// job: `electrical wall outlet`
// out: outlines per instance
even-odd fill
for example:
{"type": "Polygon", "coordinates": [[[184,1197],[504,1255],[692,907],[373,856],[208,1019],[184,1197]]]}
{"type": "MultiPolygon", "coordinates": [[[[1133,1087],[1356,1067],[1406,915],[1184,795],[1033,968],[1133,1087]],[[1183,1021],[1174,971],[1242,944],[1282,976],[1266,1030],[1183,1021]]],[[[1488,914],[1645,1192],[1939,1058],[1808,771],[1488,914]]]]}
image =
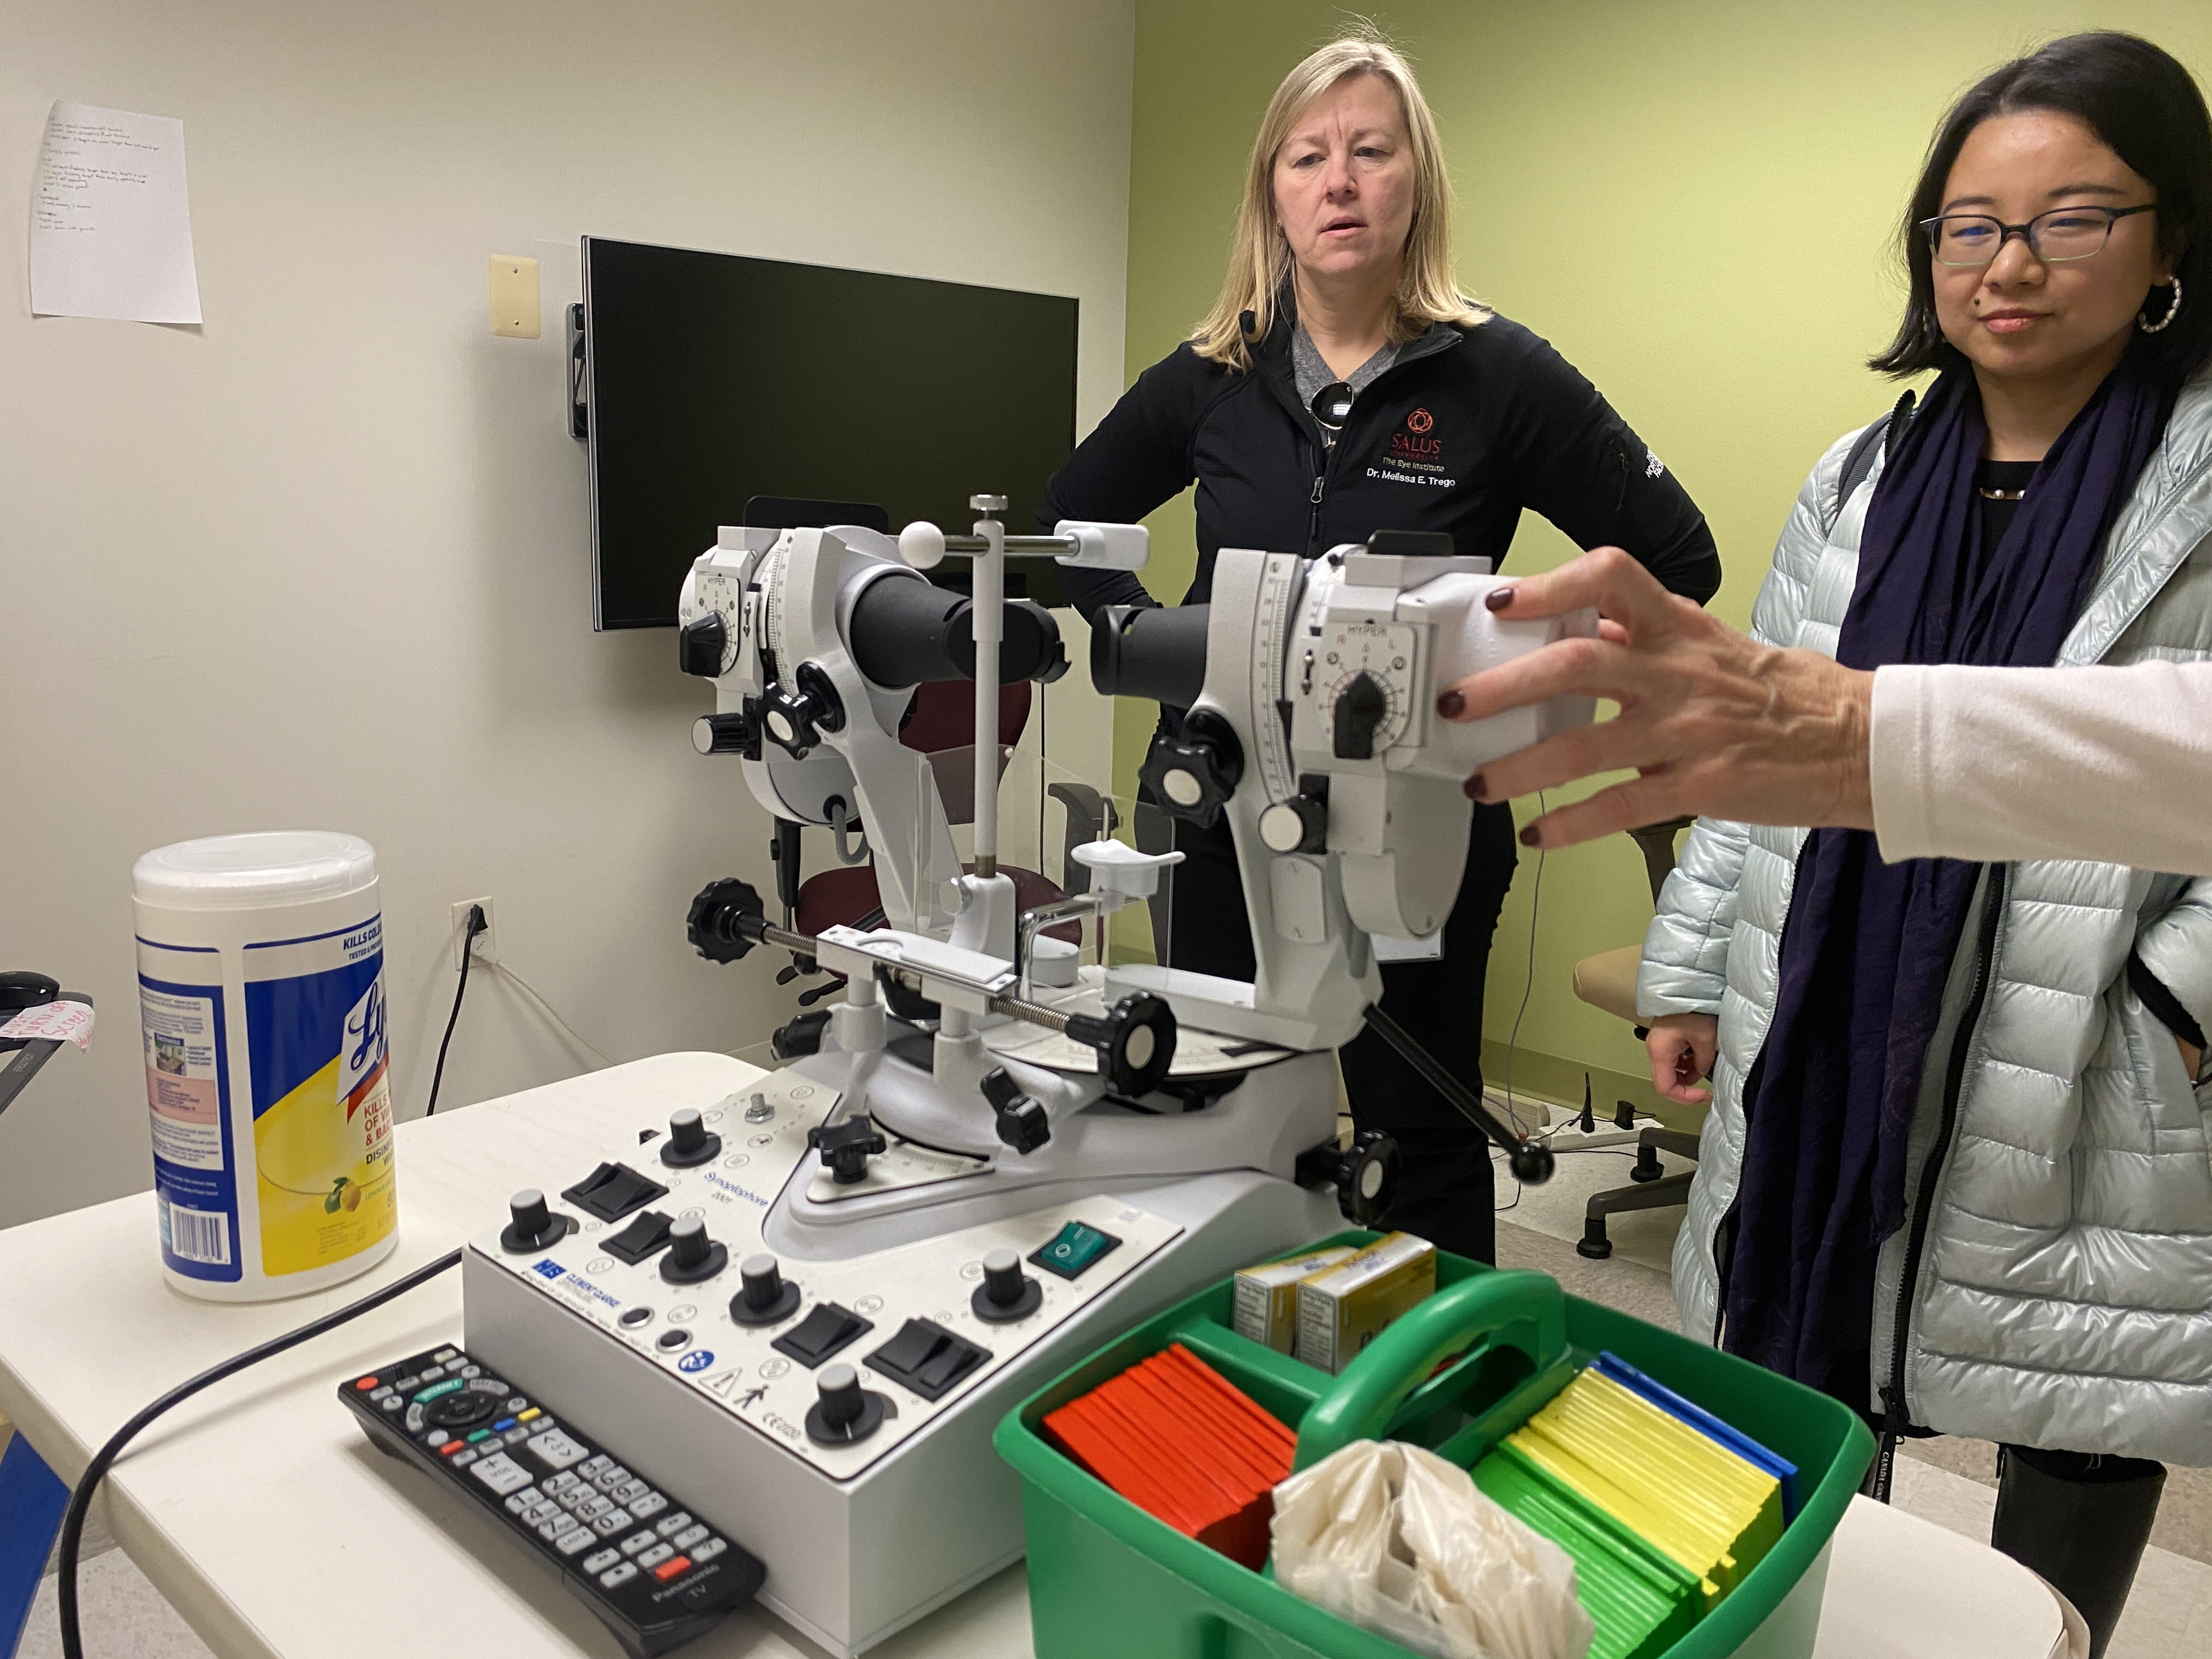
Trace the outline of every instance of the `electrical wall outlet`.
{"type": "Polygon", "coordinates": [[[495,945],[496,936],[492,926],[494,920],[494,902],[489,896],[457,902],[452,906],[453,966],[457,972],[462,968],[464,951],[471,945],[467,933],[469,914],[472,906],[482,906],[487,927],[474,937],[472,946],[477,960],[495,964],[498,960],[495,945]]]}

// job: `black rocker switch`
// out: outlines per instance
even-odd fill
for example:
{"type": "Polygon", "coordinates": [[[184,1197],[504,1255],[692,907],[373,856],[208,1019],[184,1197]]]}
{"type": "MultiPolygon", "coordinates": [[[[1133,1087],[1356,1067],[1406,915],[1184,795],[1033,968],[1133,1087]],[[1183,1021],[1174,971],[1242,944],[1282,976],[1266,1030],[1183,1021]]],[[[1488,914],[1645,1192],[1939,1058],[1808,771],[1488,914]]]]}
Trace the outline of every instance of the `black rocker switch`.
{"type": "Polygon", "coordinates": [[[564,1198],[602,1220],[611,1222],[665,1194],[668,1188],[622,1164],[602,1162],[589,1177],[562,1193],[564,1198]]]}
{"type": "Polygon", "coordinates": [[[810,1128],[807,1136],[809,1146],[817,1151],[838,1185],[860,1182],[866,1174],[867,1158],[887,1151],[887,1143],[866,1113],[860,1113],[838,1123],[810,1128]]]}
{"type": "Polygon", "coordinates": [[[893,1378],[927,1401],[937,1401],[992,1357],[990,1353],[931,1321],[908,1319],[892,1340],[869,1355],[866,1363],[872,1370],[893,1378]]]}
{"type": "Polygon", "coordinates": [[[817,1304],[802,1322],[773,1340],[770,1346],[812,1370],[874,1328],[872,1322],[832,1302],[817,1304]]]}
{"type": "Polygon", "coordinates": [[[659,1211],[647,1210],[638,1215],[623,1231],[603,1239],[600,1247],[605,1252],[629,1265],[638,1265],[670,1243],[672,1218],[659,1211]]]}
{"type": "Polygon", "coordinates": [[[1023,1272],[1020,1256],[1012,1249],[1001,1248],[990,1251],[983,1259],[983,1281],[971,1296],[971,1310],[976,1316],[992,1323],[1005,1323],[1024,1318],[1036,1310],[1042,1302],[1042,1290],[1038,1281],[1023,1272]]]}
{"type": "Polygon", "coordinates": [[[669,1251],[660,1262],[660,1274],[669,1284],[695,1284],[713,1277],[727,1267],[727,1247],[709,1238],[702,1216],[686,1215],[678,1218],[668,1228],[669,1251]]]}
{"type": "Polygon", "coordinates": [[[762,1252],[747,1258],[740,1264],[741,1290],[728,1304],[732,1320],[743,1326],[762,1326],[779,1322],[797,1310],[800,1299],[799,1287],[782,1279],[775,1256],[762,1252]]]}
{"type": "Polygon", "coordinates": [[[817,1402],[805,1413],[805,1426],[809,1437],[823,1445],[851,1444],[866,1438],[880,1427],[887,1411],[884,1396],[860,1388],[854,1366],[842,1363],[828,1366],[817,1377],[817,1402]]]}
{"type": "Polygon", "coordinates": [[[541,1190],[532,1188],[518,1191],[510,1200],[510,1224],[501,1231],[501,1244],[507,1252],[520,1254],[546,1249],[574,1229],[573,1218],[552,1213],[541,1190]]]}
{"type": "Polygon", "coordinates": [[[723,1146],[720,1136],[708,1131],[698,1109],[684,1107],[672,1115],[669,1120],[669,1136],[659,1154],[662,1162],[672,1168],[689,1168],[708,1162],[720,1154],[723,1146]]]}

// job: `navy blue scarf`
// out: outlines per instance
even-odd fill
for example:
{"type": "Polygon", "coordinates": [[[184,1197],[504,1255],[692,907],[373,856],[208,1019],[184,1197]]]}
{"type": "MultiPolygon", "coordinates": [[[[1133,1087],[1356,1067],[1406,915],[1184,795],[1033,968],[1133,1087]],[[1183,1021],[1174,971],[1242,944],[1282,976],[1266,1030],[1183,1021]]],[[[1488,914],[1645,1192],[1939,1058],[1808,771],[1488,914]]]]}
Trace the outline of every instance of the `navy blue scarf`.
{"type": "MultiPolygon", "coordinates": [[[[1881,1243],[1903,1223],[1906,1142],[1946,984],[1982,866],[1946,859],[1885,864],[1869,832],[1815,830],[1802,850],[1780,949],[1775,1017],[1745,1090],[1746,1143],[1726,1292],[1726,1347],[1863,1408],[1867,1401],[1875,1261],[1881,1243]]],[[[2002,541],[1984,565],[1975,471],[1987,434],[1971,371],[1947,371],[1894,445],[1867,515],[1854,594],[1840,630],[1838,660],[1863,670],[1888,664],[2052,665],[2098,575],[2106,535],[2160,439],[2172,401],[2124,368],[2111,374],[2048,453],[2002,541]]]]}

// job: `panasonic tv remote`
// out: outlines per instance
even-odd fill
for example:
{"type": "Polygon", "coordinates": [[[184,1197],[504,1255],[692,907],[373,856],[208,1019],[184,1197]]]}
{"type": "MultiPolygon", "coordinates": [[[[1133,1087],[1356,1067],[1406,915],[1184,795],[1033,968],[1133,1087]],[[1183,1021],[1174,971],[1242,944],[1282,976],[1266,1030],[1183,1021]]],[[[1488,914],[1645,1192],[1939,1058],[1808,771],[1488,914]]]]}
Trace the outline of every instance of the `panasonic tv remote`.
{"type": "Polygon", "coordinates": [[[544,1412],[524,1389],[447,1345],[343,1382],[338,1394],[374,1444],[456,1487],[501,1521],[526,1549],[554,1570],[635,1656],[659,1656],[711,1628],[729,1608],[751,1600],[765,1577],[763,1564],[668,1493],[628,1469],[574,1425],[544,1412]]]}

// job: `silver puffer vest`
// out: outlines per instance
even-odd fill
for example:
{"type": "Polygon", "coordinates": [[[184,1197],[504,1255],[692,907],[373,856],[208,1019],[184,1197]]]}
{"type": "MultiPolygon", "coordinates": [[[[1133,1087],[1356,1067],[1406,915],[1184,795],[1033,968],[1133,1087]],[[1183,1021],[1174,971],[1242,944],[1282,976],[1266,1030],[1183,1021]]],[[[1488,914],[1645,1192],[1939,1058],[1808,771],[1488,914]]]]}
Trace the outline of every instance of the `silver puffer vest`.
{"type": "MultiPolygon", "coordinates": [[[[1914,1121],[1906,1177],[1907,1222],[1881,1251],[1872,1340],[1871,1410],[1896,1389],[1910,1421],[1947,1434],[2212,1465],[2212,1083],[2193,1088],[2172,1036],[2129,988],[2124,969],[2130,951],[2212,1031],[2212,882],[2080,861],[2039,861],[1988,868],[1954,960],[1914,1121]]],[[[1717,1235],[1737,1192],[1744,1132],[1742,1090],[1773,1014],[1779,942],[1804,831],[1701,819],[1688,836],[1646,939],[1637,1002],[1646,1017],[1694,1011],[1719,1016],[1719,1048],[1687,1218],[1674,1249],[1674,1281],[1685,1331],[1713,1340],[1720,1315],[1717,1235]]],[[[2212,374],[2184,390],[2159,448],[2114,524],[2093,594],[2061,652],[2061,665],[2212,659],[2212,374]]],[[[1830,447],[1800,493],[1753,612],[1757,638],[1832,654],[1856,579],[1860,536],[1876,471],[1840,504],[1835,498],[1853,433],[1830,447]]]]}

